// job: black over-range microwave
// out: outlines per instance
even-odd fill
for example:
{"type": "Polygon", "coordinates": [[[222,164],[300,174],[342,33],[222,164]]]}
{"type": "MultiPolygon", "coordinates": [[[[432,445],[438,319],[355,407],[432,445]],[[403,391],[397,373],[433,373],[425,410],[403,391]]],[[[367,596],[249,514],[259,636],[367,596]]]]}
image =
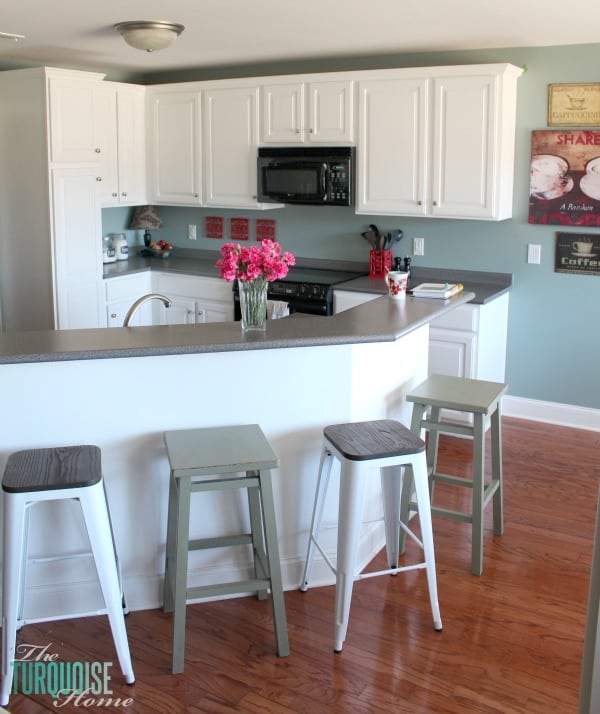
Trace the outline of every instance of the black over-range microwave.
{"type": "Polygon", "coordinates": [[[264,147],[258,149],[258,201],[297,204],[351,206],[354,201],[354,147],[316,147],[270,148],[264,147]]]}

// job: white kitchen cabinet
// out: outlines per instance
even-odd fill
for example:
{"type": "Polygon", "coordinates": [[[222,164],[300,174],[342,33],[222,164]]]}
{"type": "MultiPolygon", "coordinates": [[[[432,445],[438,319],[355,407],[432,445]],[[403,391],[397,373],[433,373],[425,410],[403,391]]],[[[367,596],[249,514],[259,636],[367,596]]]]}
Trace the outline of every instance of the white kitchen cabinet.
{"type": "Polygon", "coordinates": [[[143,205],[146,201],[145,88],[109,82],[103,82],[96,91],[95,131],[99,148],[99,163],[100,167],[98,189],[102,206],[133,205],[143,205]]]}
{"type": "Polygon", "coordinates": [[[516,106],[516,81],[522,70],[511,65],[503,64],[409,70],[384,70],[359,82],[359,136],[357,213],[386,214],[475,219],[500,220],[512,216],[512,200],[516,106]]]}
{"type": "MultiPolygon", "coordinates": [[[[152,292],[151,275],[150,271],[104,279],[106,307],[106,327],[122,327],[125,318],[130,308],[137,299],[152,292]]],[[[152,302],[145,302],[135,313],[131,322],[131,326],[153,325],[152,302]]]]}
{"type": "Polygon", "coordinates": [[[426,191],[430,108],[429,104],[430,84],[426,78],[403,78],[395,76],[359,82],[359,135],[357,155],[357,213],[409,215],[425,216],[427,211],[426,191]]]}
{"type": "Polygon", "coordinates": [[[261,144],[286,144],[317,143],[332,145],[355,143],[354,103],[353,94],[354,84],[352,80],[346,79],[308,81],[284,81],[265,84],[261,88],[261,144]]]}
{"type": "MultiPolygon", "coordinates": [[[[504,294],[483,304],[475,304],[469,303],[461,305],[430,323],[429,338],[429,374],[435,373],[500,382],[504,382],[507,337],[509,293],[504,294]]],[[[338,313],[382,296],[380,293],[340,290],[334,290],[334,313],[338,313]]]]}
{"type": "Polygon", "coordinates": [[[202,276],[182,276],[159,272],[152,275],[153,289],[169,298],[172,302],[171,308],[167,308],[158,301],[154,301],[154,324],[190,324],[210,322],[225,322],[233,320],[233,303],[232,284],[222,279],[202,276]]]}
{"type": "Polygon", "coordinates": [[[0,212],[4,239],[2,261],[0,267],[0,295],[3,305],[4,330],[66,329],[98,327],[104,323],[101,281],[102,271],[100,207],[97,198],[98,155],[93,134],[93,97],[103,75],[45,68],[0,71],[0,186],[0,212]]]}
{"type": "Polygon", "coordinates": [[[96,188],[96,167],[56,169],[52,171],[53,219],[54,252],[55,256],[56,324],[57,329],[72,329],[98,327],[103,324],[103,301],[101,276],[102,264],[100,212],[97,207],[96,188]]]}
{"type": "Polygon", "coordinates": [[[250,208],[257,208],[258,93],[258,86],[228,86],[208,88],[203,91],[203,136],[204,158],[204,204],[208,206],[250,208]]]}
{"type": "Polygon", "coordinates": [[[176,91],[171,87],[162,85],[158,88],[149,88],[147,93],[149,176],[149,194],[154,203],[171,204],[198,205],[202,202],[201,189],[201,107],[200,90],[176,91]]]}
{"type": "Polygon", "coordinates": [[[103,74],[76,72],[65,70],[50,70],[48,74],[48,97],[44,113],[49,115],[50,152],[49,160],[54,164],[97,163],[101,150],[95,130],[95,120],[98,109],[96,91],[104,76],[103,74]]]}

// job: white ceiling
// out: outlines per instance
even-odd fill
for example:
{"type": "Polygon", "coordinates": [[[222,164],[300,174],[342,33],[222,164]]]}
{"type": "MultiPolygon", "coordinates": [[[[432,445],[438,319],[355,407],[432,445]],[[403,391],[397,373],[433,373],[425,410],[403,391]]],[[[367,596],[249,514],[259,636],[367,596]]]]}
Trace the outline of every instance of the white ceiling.
{"type": "Polygon", "coordinates": [[[22,41],[0,40],[0,65],[43,64],[110,71],[147,72],[283,60],[440,51],[448,50],[600,43],[600,3],[596,0],[579,0],[572,6],[562,0],[335,0],[138,0],[0,0],[0,32],[26,35],[22,41]],[[112,27],[117,22],[141,19],[167,20],[184,24],[186,29],[172,47],[155,53],[147,53],[128,47],[112,27]]]}

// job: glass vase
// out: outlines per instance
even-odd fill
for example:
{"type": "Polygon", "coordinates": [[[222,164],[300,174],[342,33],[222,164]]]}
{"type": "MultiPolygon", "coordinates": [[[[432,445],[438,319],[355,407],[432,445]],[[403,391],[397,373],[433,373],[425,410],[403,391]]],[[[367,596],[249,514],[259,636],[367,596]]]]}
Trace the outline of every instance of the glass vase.
{"type": "Polygon", "coordinates": [[[239,287],[241,318],[242,327],[243,331],[252,331],[265,330],[267,317],[267,295],[268,281],[263,279],[257,279],[250,281],[239,281],[239,287]]]}

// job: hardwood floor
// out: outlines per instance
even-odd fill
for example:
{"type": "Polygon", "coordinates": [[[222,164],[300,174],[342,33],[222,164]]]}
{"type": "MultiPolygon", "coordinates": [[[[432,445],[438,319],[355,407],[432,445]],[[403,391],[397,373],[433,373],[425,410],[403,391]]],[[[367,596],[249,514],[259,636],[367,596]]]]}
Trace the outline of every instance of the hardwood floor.
{"type": "MultiPolygon", "coordinates": [[[[131,613],[126,621],[137,680],[134,686],[123,685],[118,667],[111,667],[113,699],[131,698],[131,706],[68,704],[58,709],[50,695],[12,695],[8,710],[14,714],[53,711],[112,711],[214,714],[225,712],[319,714],[323,712],[355,713],[516,714],[576,713],[577,708],[599,474],[600,434],[504,417],[505,535],[492,535],[491,508],[487,508],[483,576],[470,575],[470,526],[434,516],[439,595],[444,631],[434,632],[423,571],[359,581],[355,585],[348,635],[342,654],[332,652],[333,587],[286,592],[291,656],[281,659],[275,655],[270,603],[247,598],[188,606],[185,674],[170,675],[171,617],[158,610],[131,613]]],[[[113,661],[115,656],[106,617],[29,625],[18,634],[19,642],[47,645],[66,662],[113,661]]],[[[441,468],[467,475],[470,470],[470,441],[442,437],[441,468]]],[[[456,496],[437,488],[440,499],[460,505],[470,495],[465,488],[456,496]]]]}

